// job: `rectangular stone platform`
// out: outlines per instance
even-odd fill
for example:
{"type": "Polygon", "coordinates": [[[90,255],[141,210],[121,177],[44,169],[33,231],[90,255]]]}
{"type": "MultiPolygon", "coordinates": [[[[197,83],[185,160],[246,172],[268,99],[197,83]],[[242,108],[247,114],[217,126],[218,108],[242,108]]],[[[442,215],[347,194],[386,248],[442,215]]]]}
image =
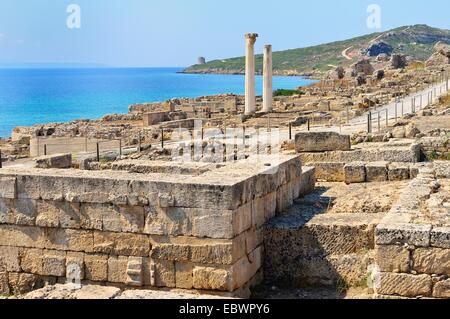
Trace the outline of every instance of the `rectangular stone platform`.
{"type": "Polygon", "coordinates": [[[180,176],[178,167],[172,171],[160,164],[155,170],[162,173],[131,173],[124,171],[91,171],[48,169],[0,169],[0,262],[5,270],[0,270],[1,288],[10,290],[1,293],[21,293],[44,284],[69,279],[101,283],[112,283],[131,286],[191,289],[218,292],[228,296],[249,296],[248,287],[261,278],[263,257],[262,225],[268,220],[292,205],[294,200],[314,187],[314,169],[308,168],[303,173],[299,156],[272,156],[268,155],[256,162],[250,159],[221,165],[203,166],[201,170],[189,168],[180,176]]]}

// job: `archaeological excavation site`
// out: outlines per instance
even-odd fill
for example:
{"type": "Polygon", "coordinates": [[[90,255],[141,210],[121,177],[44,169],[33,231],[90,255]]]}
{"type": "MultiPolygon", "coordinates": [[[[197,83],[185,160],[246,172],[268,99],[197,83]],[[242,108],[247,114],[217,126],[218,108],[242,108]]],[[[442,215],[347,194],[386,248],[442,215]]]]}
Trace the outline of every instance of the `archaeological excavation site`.
{"type": "Polygon", "coordinates": [[[364,57],[322,75],[316,82],[300,88],[290,95],[274,95],[272,84],[273,66],[272,45],[265,45],[262,58],[263,96],[255,96],[255,44],[258,34],[246,34],[245,95],[226,94],[129,105],[129,113],[106,115],[101,119],[15,127],[10,139],[0,140],[0,296],[13,299],[235,299],[399,299],[450,299],[450,148],[449,46],[441,42],[435,45],[431,57],[422,63],[402,54],[380,52],[388,44],[372,43],[364,57]]]}

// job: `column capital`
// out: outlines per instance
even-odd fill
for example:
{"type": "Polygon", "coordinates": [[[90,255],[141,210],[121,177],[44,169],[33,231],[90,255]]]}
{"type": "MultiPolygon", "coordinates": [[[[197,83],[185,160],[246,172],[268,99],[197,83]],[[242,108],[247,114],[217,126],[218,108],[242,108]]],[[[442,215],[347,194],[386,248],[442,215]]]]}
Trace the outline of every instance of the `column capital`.
{"type": "Polygon", "coordinates": [[[246,33],[245,36],[246,39],[252,41],[250,42],[255,43],[257,38],[259,35],[256,33],[246,33]]]}

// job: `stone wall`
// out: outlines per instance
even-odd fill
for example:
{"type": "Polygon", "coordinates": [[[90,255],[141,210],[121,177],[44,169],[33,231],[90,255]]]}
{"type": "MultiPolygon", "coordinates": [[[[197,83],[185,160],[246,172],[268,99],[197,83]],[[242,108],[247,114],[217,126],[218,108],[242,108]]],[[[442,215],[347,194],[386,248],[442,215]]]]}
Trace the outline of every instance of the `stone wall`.
{"type": "Polygon", "coordinates": [[[412,179],[416,177],[418,173],[418,168],[420,164],[414,163],[395,163],[382,161],[380,162],[352,162],[348,163],[342,162],[328,162],[306,163],[307,166],[314,166],[316,170],[316,176],[317,180],[329,182],[346,182],[346,184],[372,182],[396,181],[412,179]]]}
{"type": "Polygon", "coordinates": [[[262,225],[269,219],[293,204],[293,200],[313,187],[314,178],[302,177],[301,161],[295,156],[268,156],[256,164],[248,160],[219,166],[199,175],[177,175],[152,173],[138,174],[116,171],[87,172],[74,170],[43,169],[0,169],[0,293],[22,293],[49,283],[61,282],[78,278],[83,281],[124,285],[135,287],[158,287],[202,290],[232,296],[249,296],[249,285],[261,278],[261,268],[263,256],[262,225]]]}
{"type": "Polygon", "coordinates": [[[150,126],[158,124],[164,121],[165,121],[168,112],[152,112],[148,113],[144,113],[143,116],[143,125],[146,126],[150,126]]]}
{"type": "Polygon", "coordinates": [[[421,144],[424,156],[426,158],[429,160],[434,160],[439,159],[450,160],[450,135],[446,136],[438,137],[425,137],[420,139],[421,144]]]}
{"type": "Polygon", "coordinates": [[[311,152],[339,151],[350,151],[350,135],[341,135],[337,133],[331,132],[302,132],[296,134],[295,138],[296,150],[298,153],[311,152]]]}
{"type": "MultiPolygon", "coordinates": [[[[377,294],[390,296],[417,297],[450,298],[450,281],[448,277],[450,273],[450,224],[448,220],[448,210],[444,204],[449,202],[450,195],[448,180],[439,180],[448,176],[438,175],[437,170],[424,166],[419,172],[418,176],[403,192],[399,201],[377,227],[376,232],[376,263],[380,273],[375,276],[375,286],[377,294]]],[[[447,164],[446,174],[450,173],[447,164]]]]}

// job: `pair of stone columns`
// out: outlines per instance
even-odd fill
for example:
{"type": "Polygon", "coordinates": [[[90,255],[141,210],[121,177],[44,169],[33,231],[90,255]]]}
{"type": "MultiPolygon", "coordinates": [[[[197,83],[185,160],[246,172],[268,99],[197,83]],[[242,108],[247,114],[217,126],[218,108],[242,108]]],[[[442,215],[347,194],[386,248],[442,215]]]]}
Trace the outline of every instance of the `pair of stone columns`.
{"type": "MultiPolygon", "coordinates": [[[[246,61],[245,84],[245,115],[251,115],[255,113],[256,109],[255,79],[255,70],[254,47],[258,34],[254,33],[249,33],[245,35],[246,41],[246,61]]],[[[272,78],[273,73],[272,64],[272,46],[267,44],[264,48],[263,71],[263,112],[272,112],[273,89],[272,78]]]]}

